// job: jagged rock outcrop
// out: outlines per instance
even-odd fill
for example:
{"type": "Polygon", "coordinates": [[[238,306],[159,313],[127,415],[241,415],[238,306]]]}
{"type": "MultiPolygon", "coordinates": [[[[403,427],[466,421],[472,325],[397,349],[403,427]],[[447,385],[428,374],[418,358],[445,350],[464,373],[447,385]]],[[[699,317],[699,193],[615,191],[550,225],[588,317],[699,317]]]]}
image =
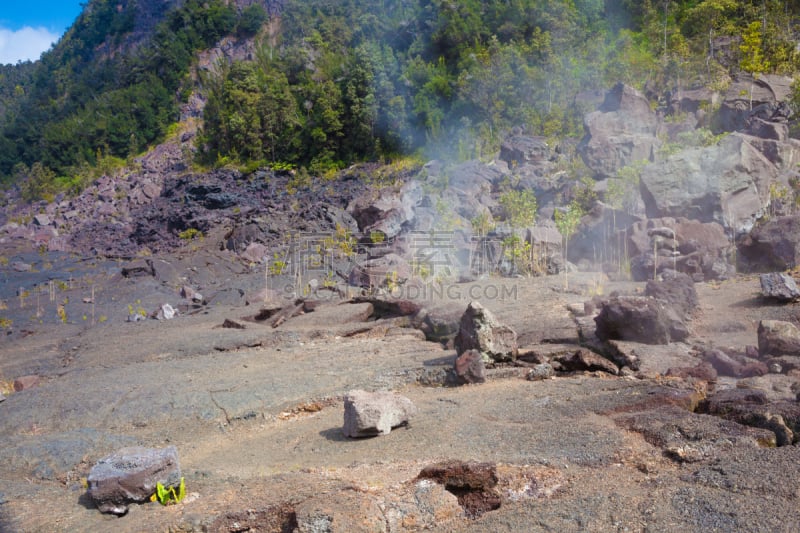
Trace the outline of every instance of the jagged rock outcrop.
{"type": "Polygon", "coordinates": [[[748,232],[768,206],[770,185],[779,177],[779,169],[750,143],[750,137],[737,133],[729,135],[713,146],[687,149],[656,163],[648,165],[641,172],[641,190],[648,217],[684,217],[702,222],[716,222],[740,234],[748,232]]]}
{"type": "Polygon", "coordinates": [[[619,82],[615,87],[608,92],[603,103],[597,111],[587,114],[584,120],[586,135],[577,148],[584,162],[597,177],[613,177],[620,168],[641,160],[653,161],[661,142],[657,136],[658,128],[658,118],[645,97],[635,89],[619,82]]]}
{"type": "Polygon", "coordinates": [[[654,273],[659,274],[668,269],[688,274],[694,281],[699,281],[729,278],[736,270],[730,259],[734,249],[723,227],[715,222],[701,222],[684,218],[665,217],[636,222],[627,230],[628,238],[627,250],[630,255],[630,272],[634,280],[643,281],[653,278],[654,273]]]}
{"type": "Polygon", "coordinates": [[[415,218],[415,208],[422,202],[423,194],[421,185],[415,181],[410,181],[398,187],[387,187],[377,191],[366,192],[351,203],[348,210],[356,221],[361,232],[367,235],[377,232],[383,234],[383,239],[392,239],[398,236],[401,232],[410,228],[415,218]]]}
{"type": "Polygon", "coordinates": [[[771,119],[781,102],[785,102],[790,98],[792,79],[786,76],[776,75],[762,75],[757,79],[753,80],[743,74],[729,86],[716,117],[715,129],[719,131],[741,131],[752,127],[752,118],[760,113],[766,113],[766,118],[771,119]]]}

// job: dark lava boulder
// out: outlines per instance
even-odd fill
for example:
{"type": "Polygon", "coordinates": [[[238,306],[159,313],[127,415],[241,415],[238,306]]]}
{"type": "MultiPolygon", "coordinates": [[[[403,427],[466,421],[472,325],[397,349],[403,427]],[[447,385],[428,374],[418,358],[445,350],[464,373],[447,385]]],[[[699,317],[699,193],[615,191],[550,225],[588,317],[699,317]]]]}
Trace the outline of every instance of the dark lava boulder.
{"type": "Polygon", "coordinates": [[[685,274],[674,272],[665,272],[663,281],[651,280],[647,282],[645,290],[645,295],[665,302],[674,308],[682,318],[689,319],[691,315],[697,307],[699,303],[698,296],[693,282],[691,278],[685,274]]]}
{"type": "Polygon", "coordinates": [[[688,337],[689,333],[688,326],[678,312],[670,305],[664,301],[649,297],[619,296],[603,301],[600,305],[600,313],[595,317],[596,331],[597,337],[602,340],[612,340],[616,339],[651,344],[667,344],[672,341],[681,341],[688,337]]]}
{"type": "Polygon", "coordinates": [[[799,264],[800,258],[800,214],[772,219],[753,229],[750,234],[743,238],[738,246],[740,267],[752,272],[764,272],[781,271],[793,268],[799,264]]]}

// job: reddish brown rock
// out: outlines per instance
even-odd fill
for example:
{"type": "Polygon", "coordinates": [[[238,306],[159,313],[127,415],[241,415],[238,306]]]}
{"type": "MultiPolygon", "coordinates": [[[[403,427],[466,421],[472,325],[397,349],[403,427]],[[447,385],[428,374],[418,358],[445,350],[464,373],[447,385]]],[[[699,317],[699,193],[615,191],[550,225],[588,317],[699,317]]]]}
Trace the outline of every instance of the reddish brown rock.
{"type": "Polygon", "coordinates": [[[38,385],[41,379],[40,376],[34,375],[28,375],[19,377],[14,381],[13,386],[15,391],[17,392],[32,388],[38,385]]]}
{"type": "Polygon", "coordinates": [[[601,371],[616,375],[619,371],[617,366],[609,360],[597,354],[586,349],[580,349],[572,353],[558,356],[553,359],[558,362],[563,370],[570,371],[601,371]]]}
{"type": "Polygon", "coordinates": [[[484,362],[480,352],[476,350],[468,350],[460,355],[455,362],[454,369],[456,374],[461,381],[468,384],[479,383],[484,383],[486,380],[485,373],[486,371],[484,362]]]}
{"type": "Polygon", "coordinates": [[[683,379],[692,378],[704,381],[716,381],[718,374],[712,364],[705,361],[693,367],[674,367],[667,370],[666,375],[670,377],[678,377],[683,379]]]}
{"type": "Polygon", "coordinates": [[[475,518],[489,511],[497,509],[501,506],[501,499],[494,489],[498,482],[496,465],[492,463],[481,463],[452,460],[426,467],[418,474],[418,479],[428,479],[444,485],[445,489],[457,496],[459,503],[464,509],[468,517],[475,518]]]}

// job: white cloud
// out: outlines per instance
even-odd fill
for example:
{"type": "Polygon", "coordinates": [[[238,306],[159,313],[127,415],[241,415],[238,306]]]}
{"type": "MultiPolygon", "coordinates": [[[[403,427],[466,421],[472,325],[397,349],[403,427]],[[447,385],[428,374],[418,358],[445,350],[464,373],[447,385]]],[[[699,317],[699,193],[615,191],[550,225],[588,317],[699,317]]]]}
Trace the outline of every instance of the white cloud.
{"type": "Polygon", "coordinates": [[[27,26],[15,31],[3,28],[0,28],[0,64],[15,64],[19,61],[24,61],[29,60],[34,61],[40,58],[41,54],[49,49],[54,42],[57,41],[60,36],[42,27],[36,28],[27,26]]]}

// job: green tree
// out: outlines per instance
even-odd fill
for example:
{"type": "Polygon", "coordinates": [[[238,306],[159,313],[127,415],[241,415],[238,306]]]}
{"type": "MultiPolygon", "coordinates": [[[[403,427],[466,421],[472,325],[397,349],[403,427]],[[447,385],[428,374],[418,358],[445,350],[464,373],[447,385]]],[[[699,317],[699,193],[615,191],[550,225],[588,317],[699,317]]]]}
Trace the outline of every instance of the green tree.
{"type": "Polygon", "coordinates": [[[750,107],[752,110],[752,97],[754,81],[760,75],[768,71],[770,67],[769,62],[764,56],[762,46],[762,23],[758,21],[754,21],[747,25],[746,29],[742,34],[742,42],[739,47],[742,54],[740,62],[740,67],[754,78],[751,83],[750,98],[750,107]]]}
{"type": "Polygon", "coordinates": [[[568,260],[568,247],[570,238],[576,231],[585,212],[577,201],[573,201],[564,209],[557,209],[554,214],[556,226],[562,236],[564,253],[564,258],[565,290],[568,289],[568,270],[567,266],[568,260]]]}

